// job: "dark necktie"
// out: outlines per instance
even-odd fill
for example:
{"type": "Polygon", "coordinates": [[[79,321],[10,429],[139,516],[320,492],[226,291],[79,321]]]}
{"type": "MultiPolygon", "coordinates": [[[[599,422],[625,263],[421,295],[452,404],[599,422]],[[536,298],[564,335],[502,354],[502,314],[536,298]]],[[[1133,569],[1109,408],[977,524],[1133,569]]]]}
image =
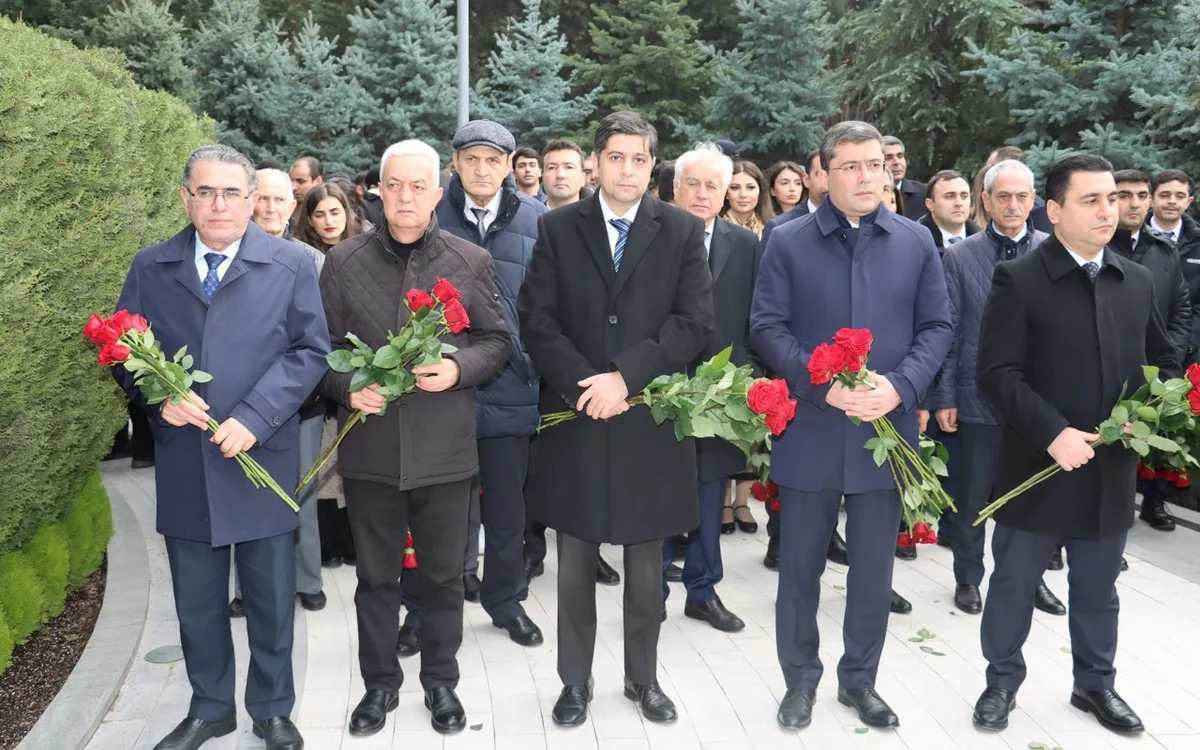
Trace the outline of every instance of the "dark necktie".
{"type": "Polygon", "coordinates": [[[1089,261],[1082,266],[1090,278],[1094,283],[1100,270],[1100,266],[1094,262],[1089,261]]]}
{"type": "Polygon", "coordinates": [[[950,237],[947,241],[947,245],[954,245],[963,240],[963,238],[958,236],[953,236],[955,237],[950,237]]]}
{"type": "Polygon", "coordinates": [[[627,219],[621,218],[609,220],[609,223],[617,230],[618,235],[613,254],[614,272],[619,272],[621,261],[623,256],[623,252],[631,226],[631,222],[627,219]]]}
{"type": "Polygon", "coordinates": [[[710,242],[711,230],[706,230],[704,233],[704,240],[706,248],[707,258],[710,271],[714,270],[713,267],[713,259],[710,242]]]}
{"type": "Polygon", "coordinates": [[[226,261],[226,256],[220,253],[216,253],[210,252],[205,254],[204,258],[208,265],[208,272],[203,282],[202,286],[206,301],[210,302],[220,282],[220,278],[218,275],[218,269],[222,262],[226,261]]]}
{"type": "Polygon", "coordinates": [[[481,238],[484,236],[485,232],[484,221],[489,212],[487,208],[473,208],[470,210],[475,214],[477,221],[477,226],[478,232],[481,238]]]}

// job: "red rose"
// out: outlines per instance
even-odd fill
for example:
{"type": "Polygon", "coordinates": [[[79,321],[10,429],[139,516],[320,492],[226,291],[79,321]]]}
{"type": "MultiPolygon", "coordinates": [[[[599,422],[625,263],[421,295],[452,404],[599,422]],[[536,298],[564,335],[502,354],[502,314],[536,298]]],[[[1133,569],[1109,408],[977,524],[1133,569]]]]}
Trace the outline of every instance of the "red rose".
{"type": "Polygon", "coordinates": [[[450,282],[443,278],[439,278],[433,287],[432,292],[434,297],[444,304],[448,304],[452,301],[461,299],[461,295],[455,286],[450,282]]]}
{"type": "Polygon", "coordinates": [[[776,389],[771,385],[771,381],[760,379],[751,384],[747,392],[747,404],[751,411],[757,414],[767,414],[777,403],[778,397],[776,389]]]}
{"type": "Polygon", "coordinates": [[[860,362],[865,362],[873,342],[873,337],[870,329],[859,329],[843,328],[835,333],[833,340],[836,345],[844,349],[852,360],[860,362]]]}
{"type": "Polygon", "coordinates": [[[1193,389],[1188,392],[1187,399],[1193,415],[1200,416],[1200,388],[1193,387],[1193,389]]]}
{"type": "Polygon", "coordinates": [[[781,508],[780,500],[778,498],[774,498],[767,504],[767,508],[769,511],[777,513],[780,512],[781,508]]]}
{"type": "Polygon", "coordinates": [[[139,332],[144,332],[149,329],[149,325],[148,321],[144,316],[137,314],[131,314],[129,320],[130,324],[128,330],[133,330],[139,332]]]}
{"type": "Polygon", "coordinates": [[[751,495],[757,500],[764,503],[770,501],[770,494],[767,486],[758,481],[755,481],[750,488],[751,495]]]}
{"type": "Polygon", "coordinates": [[[1186,379],[1194,386],[1200,386],[1200,364],[1192,363],[1187,369],[1185,375],[1186,379]]]}
{"type": "Polygon", "coordinates": [[[768,481],[767,488],[768,492],[771,497],[778,497],[779,492],[779,488],[778,484],[773,481],[768,481]]]}
{"type": "Polygon", "coordinates": [[[936,544],[938,540],[937,534],[930,530],[929,532],[918,540],[919,544],[936,544]]]}
{"type": "Polygon", "coordinates": [[[100,345],[104,343],[101,339],[105,326],[105,321],[97,314],[93,313],[85,323],[83,330],[84,337],[95,344],[100,345]]]}
{"type": "Polygon", "coordinates": [[[406,302],[411,311],[415,313],[424,308],[432,308],[435,303],[434,299],[426,292],[422,290],[414,288],[409,290],[406,295],[406,302]]]}
{"type": "Polygon", "coordinates": [[[467,312],[459,300],[452,300],[444,305],[443,314],[447,325],[452,333],[459,333],[469,328],[470,322],[467,312]]]}
{"type": "Polygon", "coordinates": [[[1184,489],[1191,487],[1190,475],[1186,472],[1180,472],[1174,484],[1177,488],[1184,489]]]}
{"type": "Polygon", "coordinates": [[[830,344],[822,343],[815,347],[809,358],[808,367],[811,382],[815,385],[822,385],[830,382],[836,374],[837,363],[834,349],[830,344]]]}
{"type": "Polygon", "coordinates": [[[910,547],[915,546],[917,542],[913,537],[906,533],[902,533],[898,535],[897,544],[899,546],[910,547]]]}
{"type": "Polygon", "coordinates": [[[98,361],[101,366],[108,366],[117,363],[123,362],[129,357],[130,353],[129,348],[116,342],[103,345],[100,349],[98,355],[98,361]]]}
{"type": "Polygon", "coordinates": [[[1137,470],[1137,476],[1142,479],[1149,480],[1155,478],[1155,473],[1152,469],[1139,462],[1137,470]]]}
{"type": "Polygon", "coordinates": [[[765,420],[766,426],[773,436],[780,436],[786,429],[790,420],[783,412],[775,411],[766,415],[765,420]]]}
{"type": "Polygon", "coordinates": [[[911,533],[914,538],[919,538],[924,536],[929,533],[930,529],[928,524],[922,522],[914,525],[911,533]]]}

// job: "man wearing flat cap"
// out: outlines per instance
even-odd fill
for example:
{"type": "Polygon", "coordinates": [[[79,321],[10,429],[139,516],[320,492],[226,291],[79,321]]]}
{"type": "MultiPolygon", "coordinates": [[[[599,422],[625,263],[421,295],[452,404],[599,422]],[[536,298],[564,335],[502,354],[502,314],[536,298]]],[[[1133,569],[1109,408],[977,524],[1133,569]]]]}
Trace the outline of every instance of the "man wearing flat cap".
{"type": "MultiPolygon", "coordinates": [[[[464,570],[464,589],[469,600],[479,600],[495,626],[506,631],[511,641],[531,648],[543,643],[543,634],[521,606],[528,593],[523,554],[525,521],[524,488],[532,439],[538,423],[539,382],[521,340],[515,302],[536,240],[538,217],[547,211],[545,205],[518,190],[510,171],[516,145],[513,135],[497,122],[476,119],[460,127],[453,139],[455,171],[435,211],[440,229],[481,247],[491,255],[496,271],[496,292],[513,351],[503,370],[476,390],[480,494],[473,493],[464,570]],[[487,529],[482,582],[475,574],[478,566],[478,542],[481,523],[487,529]]],[[[419,648],[421,623],[415,587],[405,587],[406,620],[398,638],[397,653],[407,657],[419,648]]]]}

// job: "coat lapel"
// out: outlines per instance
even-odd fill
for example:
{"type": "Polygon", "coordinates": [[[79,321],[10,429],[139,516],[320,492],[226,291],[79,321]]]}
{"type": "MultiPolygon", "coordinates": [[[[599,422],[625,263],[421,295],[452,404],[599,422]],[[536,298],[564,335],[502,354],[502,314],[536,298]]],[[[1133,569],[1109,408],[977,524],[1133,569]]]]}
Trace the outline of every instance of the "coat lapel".
{"type": "Polygon", "coordinates": [[[221,282],[214,293],[214,300],[226,289],[248,272],[247,263],[270,263],[270,250],[268,246],[268,235],[251,222],[242,238],[236,255],[222,278],[221,282]]]}
{"type": "Polygon", "coordinates": [[[732,253],[732,242],[729,237],[731,230],[727,222],[718,217],[714,221],[710,243],[709,256],[709,263],[715,285],[732,253]]]}
{"type": "Polygon", "coordinates": [[[581,208],[578,226],[579,232],[607,287],[611,290],[615,279],[615,275],[612,252],[608,240],[608,236],[599,202],[599,190],[594,195],[586,200],[581,208]]]}
{"type": "Polygon", "coordinates": [[[175,276],[175,280],[202,302],[207,304],[202,290],[200,278],[194,262],[195,252],[195,229],[190,225],[169,240],[168,245],[155,261],[159,263],[179,263],[175,276]]]}
{"type": "Polygon", "coordinates": [[[661,211],[658,200],[646,195],[642,200],[630,231],[630,235],[624,249],[620,269],[616,276],[615,285],[612,290],[612,297],[616,298],[638,264],[645,255],[660,227],[659,218],[661,211]]]}

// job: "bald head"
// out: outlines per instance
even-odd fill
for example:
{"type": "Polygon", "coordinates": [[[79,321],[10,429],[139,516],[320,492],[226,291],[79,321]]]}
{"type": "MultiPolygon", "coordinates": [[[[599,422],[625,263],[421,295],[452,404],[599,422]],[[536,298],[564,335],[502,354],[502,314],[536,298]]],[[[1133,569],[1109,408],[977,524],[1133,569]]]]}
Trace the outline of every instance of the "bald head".
{"type": "Polygon", "coordinates": [[[293,194],[292,180],[288,174],[279,169],[261,169],[256,172],[259,184],[258,199],[254,208],[252,218],[255,224],[268,233],[278,237],[283,237],[287,228],[287,223],[295,208],[295,200],[293,194]]]}

